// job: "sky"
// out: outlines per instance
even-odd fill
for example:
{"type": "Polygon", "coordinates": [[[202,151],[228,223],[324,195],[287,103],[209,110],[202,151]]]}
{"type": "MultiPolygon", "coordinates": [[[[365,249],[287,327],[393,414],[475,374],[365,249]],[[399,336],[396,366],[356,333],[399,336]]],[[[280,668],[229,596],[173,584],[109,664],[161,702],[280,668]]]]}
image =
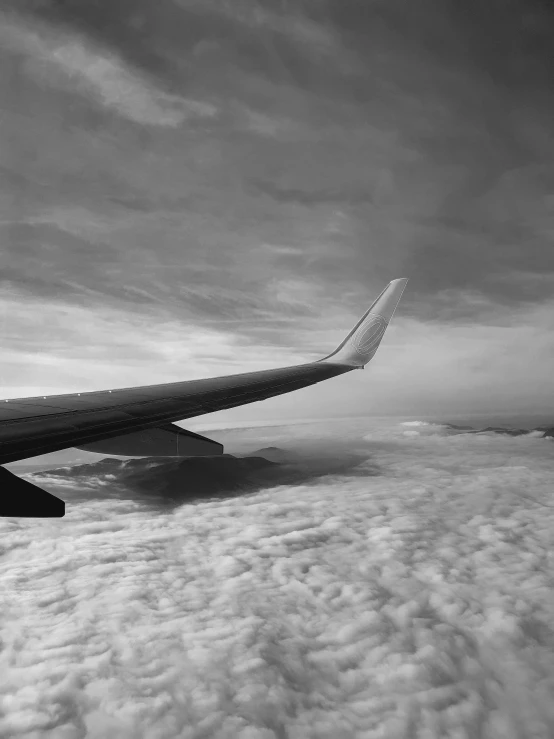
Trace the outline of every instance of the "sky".
{"type": "Polygon", "coordinates": [[[311,361],[331,352],[391,278],[411,279],[379,352],[364,373],[354,373],[293,394],[211,416],[222,421],[400,413],[412,416],[551,412],[554,393],[554,250],[552,246],[554,194],[554,68],[551,44],[554,14],[546,2],[515,0],[386,0],[157,0],[2,0],[0,7],[0,261],[1,393],[4,397],[93,390],[222,375],[311,361]]]}
{"type": "Polygon", "coordinates": [[[0,734],[11,739],[253,739],[435,739],[544,739],[554,734],[554,591],[552,587],[554,535],[552,440],[537,435],[461,434],[445,426],[408,422],[355,420],[329,428],[320,423],[235,430],[226,437],[233,455],[277,445],[308,473],[296,484],[271,483],[252,493],[235,490],[219,495],[194,495],[184,475],[182,502],[171,509],[146,505],[140,495],[117,495],[117,474],[63,477],[44,471],[28,479],[67,500],[63,519],[0,519],[0,734]]]}

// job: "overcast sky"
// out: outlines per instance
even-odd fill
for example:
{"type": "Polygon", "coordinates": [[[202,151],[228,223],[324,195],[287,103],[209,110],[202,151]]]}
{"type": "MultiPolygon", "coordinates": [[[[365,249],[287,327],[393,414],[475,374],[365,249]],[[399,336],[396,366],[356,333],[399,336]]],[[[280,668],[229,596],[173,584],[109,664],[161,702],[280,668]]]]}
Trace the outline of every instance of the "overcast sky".
{"type": "Polygon", "coordinates": [[[382,346],[368,369],[291,395],[225,413],[225,418],[301,417],[370,412],[416,414],[549,411],[554,397],[554,134],[553,14],[544,2],[476,0],[293,0],[156,0],[3,0],[0,4],[0,178],[2,394],[6,397],[174,381],[305,362],[329,353],[390,279],[407,276],[411,280],[382,346]]]}

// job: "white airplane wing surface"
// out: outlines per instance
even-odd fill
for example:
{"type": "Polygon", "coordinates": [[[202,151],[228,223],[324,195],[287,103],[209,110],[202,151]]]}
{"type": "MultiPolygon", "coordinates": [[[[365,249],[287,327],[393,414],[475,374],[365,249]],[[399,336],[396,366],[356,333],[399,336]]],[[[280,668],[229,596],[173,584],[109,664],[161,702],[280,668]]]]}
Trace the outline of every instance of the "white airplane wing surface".
{"type": "MultiPolygon", "coordinates": [[[[408,280],[402,278],[391,281],[335,351],[320,360],[300,365],[213,378],[111,390],[25,398],[0,401],[0,465],[72,447],[107,454],[137,456],[195,456],[223,454],[223,445],[175,426],[173,422],[262,400],[309,386],[364,366],[374,355],[399,302],[408,280]]],[[[65,502],[19,478],[0,466],[0,516],[59,517],[65,514],[65,502]]]]}

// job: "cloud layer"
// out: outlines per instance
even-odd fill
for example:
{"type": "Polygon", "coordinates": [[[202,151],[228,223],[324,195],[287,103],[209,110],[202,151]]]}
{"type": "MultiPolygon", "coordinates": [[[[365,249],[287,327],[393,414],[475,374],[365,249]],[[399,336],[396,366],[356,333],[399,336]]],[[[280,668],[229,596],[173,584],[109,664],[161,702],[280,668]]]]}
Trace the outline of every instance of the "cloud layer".
{"type": "MultiPolygon", "coordinates": [[[[491,738],[547,736],[554,726],[551,697],[554,676],[552,623],[552,561],[551,441],[527,437],[453,435],[443,427],[390,423],[371,426],[361,421],[334,426],[346,443],[370,456],[354,473],[336,474],[298,486],[278,486],[246,497],[196,502],[163,514],[129,501],[68,502],[66,519],[58,521],[2,521],[2,648],[1,656],[2,734],[30,739],[217,737],[321,737],[441,735],[453,737],[480,733],[491,738]]],[[[297,425],[284,429],[261,428],[234,434],[243,448],[271,441],[280,445],[325,449],[331,436],[320,426],[297,425]]]]}

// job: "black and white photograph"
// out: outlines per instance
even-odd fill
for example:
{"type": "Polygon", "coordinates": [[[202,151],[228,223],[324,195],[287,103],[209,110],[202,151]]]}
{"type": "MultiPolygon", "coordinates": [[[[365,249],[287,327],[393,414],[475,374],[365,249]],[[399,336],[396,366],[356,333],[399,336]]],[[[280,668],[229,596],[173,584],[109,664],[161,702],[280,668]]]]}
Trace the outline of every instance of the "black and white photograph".
{"type": "Polygon", "coordinates": [[[544,0],[0,0],[0,739],[553,739],[554,730],[554,5],[544,0]]]}

